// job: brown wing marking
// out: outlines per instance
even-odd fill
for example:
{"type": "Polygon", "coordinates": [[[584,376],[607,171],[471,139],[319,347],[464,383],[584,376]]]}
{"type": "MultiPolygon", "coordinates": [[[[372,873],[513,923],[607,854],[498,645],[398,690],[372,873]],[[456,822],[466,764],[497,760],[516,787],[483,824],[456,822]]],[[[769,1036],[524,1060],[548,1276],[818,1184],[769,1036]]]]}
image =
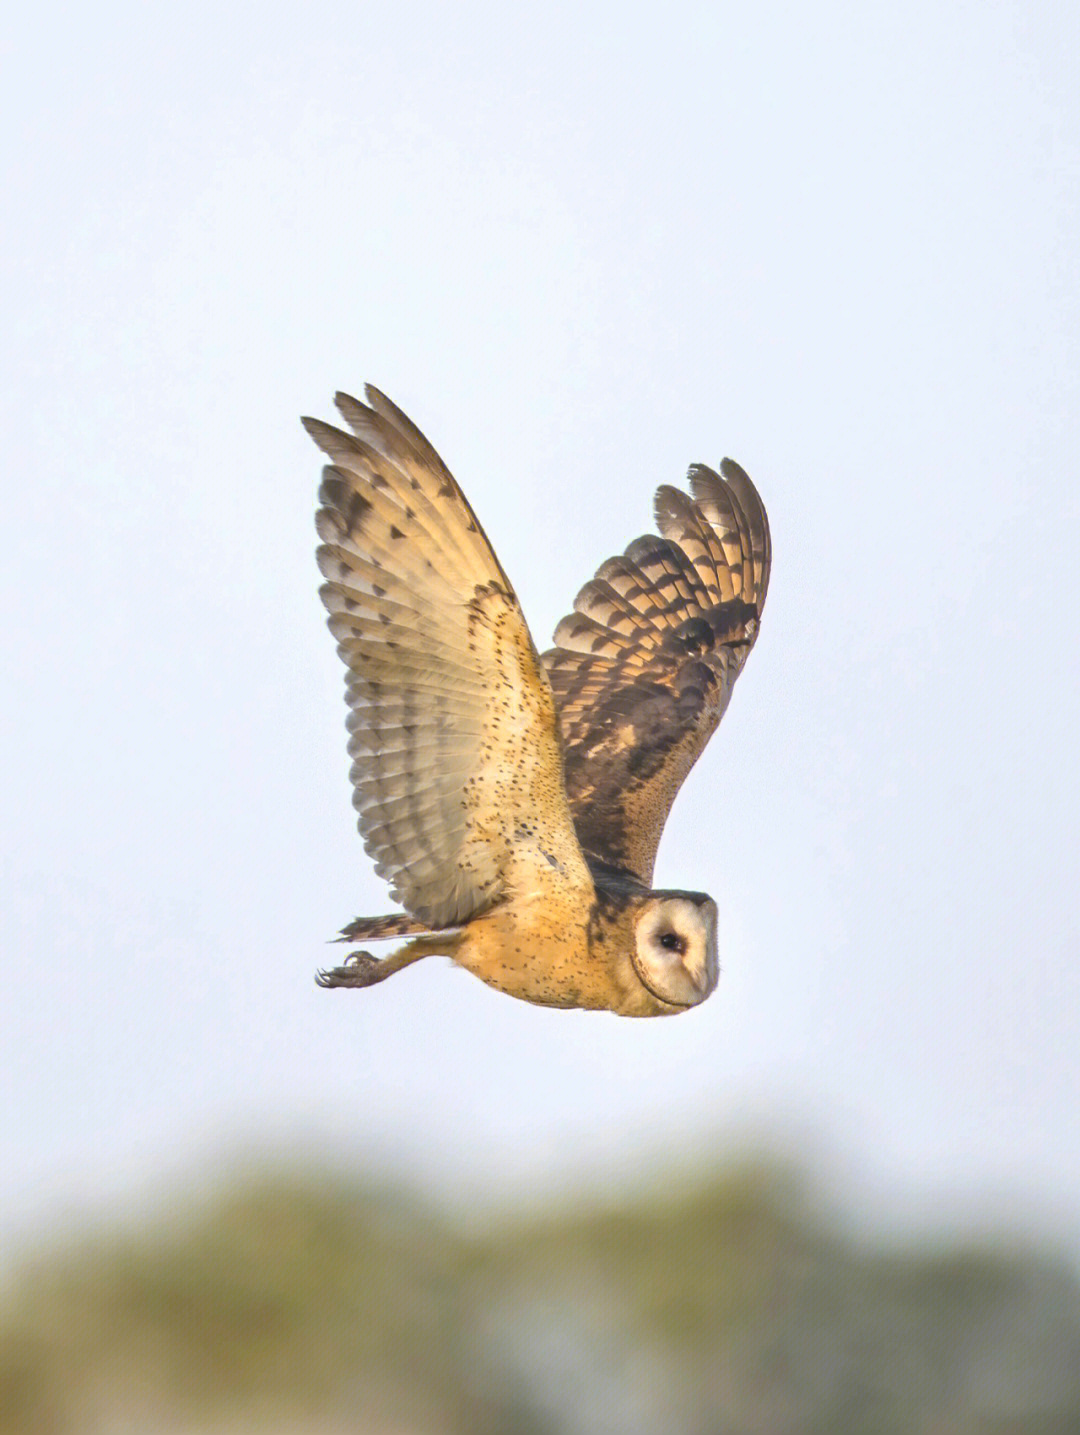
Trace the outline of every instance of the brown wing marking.
{"type": "Polygon", "coordinates": [[[766,512],[757,491],[741,468],[725,459],[719,474],[701,465],[689,470],[691,495],[667,485],[657,490],[655,512],[660,534],[638,538],[621,557],[609,559],[577,595],[573,612],[557,625],[554,648],[543,655],[558,705],[564,738],[567,789],[582,848],[593,858],[650,882],[660,835],[676,793],[719,722],[757,632],[767,589],[772,551],[766,512]]]}

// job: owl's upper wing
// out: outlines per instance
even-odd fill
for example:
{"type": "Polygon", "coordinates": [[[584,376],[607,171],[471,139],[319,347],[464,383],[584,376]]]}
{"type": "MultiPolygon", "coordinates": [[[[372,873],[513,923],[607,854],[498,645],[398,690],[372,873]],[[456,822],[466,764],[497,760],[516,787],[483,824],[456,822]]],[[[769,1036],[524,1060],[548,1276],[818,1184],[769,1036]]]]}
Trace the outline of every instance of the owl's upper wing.
{"type": "Polygon", "coordinates": [[[305,418],[306,429],[333,461],[324,471],[320,494],[318,563],[327,583],[320,590],[347,674],[350,774],[365,847],[405,908],[435,929],[463,923],[499,900],[510,866],[535,859],[543,877],[555,868],[565,882],[591,886],[566,801],[554,699],[512,588],[457,483],[419,430],[382,394],[368,386],[366,406],[343,394],[335,400],[353,434],[305,418]]]}
{"type": "Polygon", "coordinates": [[[555,629],[555,647],[543,655],[560,713],[565,749],[566,783],[579,839],[587,855],[650,882],[661,832],[676,793],[722,717],[736,679],[756,638],[769,577],[771,544],[765,508],[752,482],[739,466],[724,459],[720,474],[700,465],[690,468],[691,495],[666,485],[656,492],[655,517],[662,536],[639,537],[621,557],[611,558],[578,593],[573,610],[555,629]]]}

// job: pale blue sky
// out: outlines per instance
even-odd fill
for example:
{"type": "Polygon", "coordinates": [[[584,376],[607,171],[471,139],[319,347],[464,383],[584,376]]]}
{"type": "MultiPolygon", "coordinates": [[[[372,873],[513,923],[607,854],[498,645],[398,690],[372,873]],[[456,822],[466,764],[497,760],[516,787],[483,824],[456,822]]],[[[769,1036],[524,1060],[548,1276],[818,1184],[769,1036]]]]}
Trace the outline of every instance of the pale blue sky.
{"type": "Polygon", "coordinates": [[[911,5],[603,6],[204,6],[168,21],[142,7],[23,7],[5,81],[4,454],[3,934],[4,1128],[0,1214],[14,1218],[194,1163],[224,1143],[329,1141],[478,1188],[583,1162],[613,1178],[658,1146],[711,1154],[731,1126],[795,1122],[843,1153],[858,1191],[944,1202],[979,1188],[1033,1202],[1080,1231],[1080,999],[1077,387],[1078,10],[1072,5],[917,3],[911,5]],[[316,596],[312,517],[320,460],[296,420],[368,378],[390,393],[429,434],[463,484],[516,585],[540,647],[594,567],[650,525],[653,488],[727,452],[754,475],[772,514],[776,566],[763,632],[720,733],[685,787],[660,854],[658,882],[711,891],[721,903],[723,977],[715,999],[678,1021],[645,1023],[528,1009],[435,962],[368,994],[317,992],[311,976],[344,919],[388,907],[355,833],[345,774],[341,674],[316,596]]]}

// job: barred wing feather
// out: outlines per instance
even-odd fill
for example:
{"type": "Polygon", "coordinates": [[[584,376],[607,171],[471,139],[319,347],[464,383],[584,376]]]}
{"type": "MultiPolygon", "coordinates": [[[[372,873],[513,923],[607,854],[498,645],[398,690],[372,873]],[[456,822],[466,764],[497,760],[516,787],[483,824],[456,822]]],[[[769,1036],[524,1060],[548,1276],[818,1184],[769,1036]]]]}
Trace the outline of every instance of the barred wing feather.
{"type": "Polygon", "coordinates": [[[674,797],[720,721],[757,632],[768,586],[771,546],[766,510],[750,479],[737,464],[724,459],[719,473],[698,465],[689,471],[691,495],[666,485],[656,492],[655,513],[660,534],[640,537],[622,555],[607,561],[577,595],[573,612],[557,625],[554,648],[542,655],[559,709],[563,736],[566,785],[580,842],[587,856],[650,884],[661,833],[674,797]]]}

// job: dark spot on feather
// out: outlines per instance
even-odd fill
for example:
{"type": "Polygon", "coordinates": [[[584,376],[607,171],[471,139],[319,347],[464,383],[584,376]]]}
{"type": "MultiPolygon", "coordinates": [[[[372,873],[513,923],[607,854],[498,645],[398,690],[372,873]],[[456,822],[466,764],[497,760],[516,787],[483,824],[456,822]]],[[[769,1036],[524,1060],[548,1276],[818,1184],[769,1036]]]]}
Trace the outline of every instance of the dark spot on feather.
{"type": "Polygon", "coordinates": [[[351,491],[342,511],[342,515],[345,520],[347,533],[350,537],[362,531],[366,517],[372,506],[371,502],[358,492],[351,491]]]}
{"type": "Polygon", "coordinates": [[[391,525],[389,532],[391,539],[401,539],[405,537],[405,534],[398,528],[394,525],[391,525]]]}
{"type": "Polygon", "coordinates": [[[716,635],[712,625],[705,617],[695,616],[687,619],[676,628],[668,631],[664,636],[662,647],[668,651],[679,651],[689,654],[710,651],[716,644],[716,635]]]}
{"type": "Polygon", "coordinates": [[[650,890],[628,867],[614,865],[597,856],[593,852],[586,850],[584,855],[597,892],[603,897],[624,899],[628,895],[643,895],[650,890]]]}
{"type": "Polygon", "coordinates": [[[445,498],[454,496],[454,486],[448,479],[440,487],[438,491],[438,496],[445,498]]]}
{"type": "Polygon", "coordinates": [[[379,585],[373,583],[372,588],[373,593],[376,598],[384,598],[387,590],[379,585]]]}

